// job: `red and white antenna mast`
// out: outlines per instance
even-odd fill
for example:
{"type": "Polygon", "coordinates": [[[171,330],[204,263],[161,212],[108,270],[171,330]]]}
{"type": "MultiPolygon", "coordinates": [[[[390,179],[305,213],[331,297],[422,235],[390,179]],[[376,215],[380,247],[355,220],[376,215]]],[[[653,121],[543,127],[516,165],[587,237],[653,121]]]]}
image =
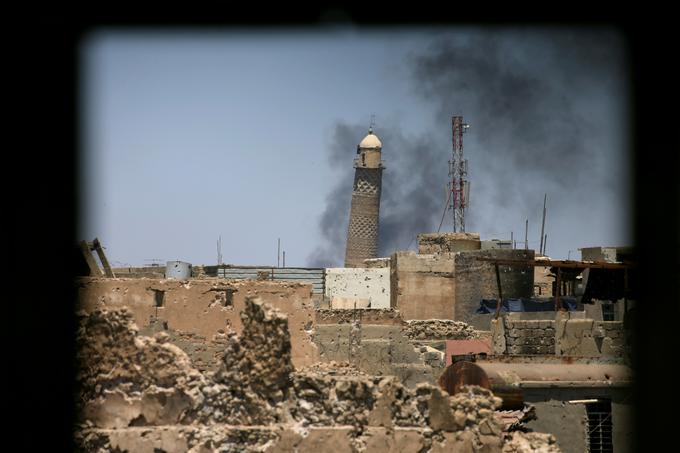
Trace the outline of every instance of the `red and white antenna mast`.
{"type": "Polygon", "coordinates": [[[452,141],[453,145],[452,160],[449,161],[449,175],[448,190],[450,191],[449,198],[450,202],[448,208],[452,211],[453,219],[453,232],[465,232],[465,211],[469,204],[469,191],[470,185],[467,179],[467,161],[464,157],[463,150],[463,134],[468,130],[470,126],[463,122],[463,116],[452,116],[452,141]]]}

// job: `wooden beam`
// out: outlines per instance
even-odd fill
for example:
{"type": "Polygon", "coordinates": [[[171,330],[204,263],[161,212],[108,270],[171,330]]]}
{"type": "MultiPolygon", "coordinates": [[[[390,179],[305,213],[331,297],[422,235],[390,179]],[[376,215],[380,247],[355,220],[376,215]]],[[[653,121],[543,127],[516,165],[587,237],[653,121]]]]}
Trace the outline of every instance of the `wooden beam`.
{"type": "Polygon", "coordinates": [[[79,244],[85,260],[90,270],[90,276],[102,276],[103,274],[92,255],[89,245],[86,241],[81,241],[79,244]]]}
{"type": "Polygon", "coordinates": [[[502,301],[502,292],[500,276],[499,265],[498,263],[495,263],[495,271],[497,283],[498,296],[498,300],[496,310],[495,318],[498,319],[501,307],[502,301]]]}
{"type": "Polygon", "coordinates": [[[93,247],[97,253],[102,264],[104,268],[105,273],[106,277],[115,278],[115,275],[106,257],[102,246],[98,238],[95,238],[93,242],[93,247]]]}

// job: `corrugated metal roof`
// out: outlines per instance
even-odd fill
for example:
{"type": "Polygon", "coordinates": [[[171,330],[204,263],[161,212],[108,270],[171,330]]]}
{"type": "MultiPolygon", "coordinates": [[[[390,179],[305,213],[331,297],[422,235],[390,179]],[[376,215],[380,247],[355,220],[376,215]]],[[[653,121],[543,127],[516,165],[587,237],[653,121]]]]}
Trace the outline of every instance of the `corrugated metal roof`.
{"type": "Polygon", "coordinates": [[[242,267],[225,267],[217,269],[217,276],[222,278],[231,279],[250,279],[257,280],[260,273],[264,273],[268,274],[268,279],[276,281],[285,281],[312,284],[314,294],[323,294],[325,283],[324,268],[287,268],[265,267],[242,267]]]}

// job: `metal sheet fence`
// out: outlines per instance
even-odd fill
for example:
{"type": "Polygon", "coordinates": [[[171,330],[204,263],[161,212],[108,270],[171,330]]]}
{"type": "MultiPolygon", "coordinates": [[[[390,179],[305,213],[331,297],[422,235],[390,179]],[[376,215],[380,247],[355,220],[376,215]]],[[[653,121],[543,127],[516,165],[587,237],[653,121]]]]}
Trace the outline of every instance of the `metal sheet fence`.
{"type": "Polygon", "coordinates": [[[308,283],[313,285],[313,294],[323,294],[325,285],[325,272],[324,268],[287,268],[265,267],[226,267],[217,269],[217,277],[232,279],[250,279],[257,280],[258,276],[266,274],[268,280],[281,281],[287,281],[301,283],[308,283]]]}

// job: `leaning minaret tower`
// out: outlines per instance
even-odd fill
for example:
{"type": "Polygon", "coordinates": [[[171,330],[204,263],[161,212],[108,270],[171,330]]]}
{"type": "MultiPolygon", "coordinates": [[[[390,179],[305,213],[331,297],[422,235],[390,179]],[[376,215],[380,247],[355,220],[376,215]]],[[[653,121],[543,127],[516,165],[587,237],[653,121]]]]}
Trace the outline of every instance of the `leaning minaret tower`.
{"type": "Polygon", "coordinates": [[[367,135],[360,143],[357,148],[357,157],[354,161],[355,173],[349,221],[345,261],[345,267],[364,267],[363,260],[377,257],[380,197],[382,172],[384,168],[381,161],[381,153],[382,143],[370,127],[367,135]]]}

